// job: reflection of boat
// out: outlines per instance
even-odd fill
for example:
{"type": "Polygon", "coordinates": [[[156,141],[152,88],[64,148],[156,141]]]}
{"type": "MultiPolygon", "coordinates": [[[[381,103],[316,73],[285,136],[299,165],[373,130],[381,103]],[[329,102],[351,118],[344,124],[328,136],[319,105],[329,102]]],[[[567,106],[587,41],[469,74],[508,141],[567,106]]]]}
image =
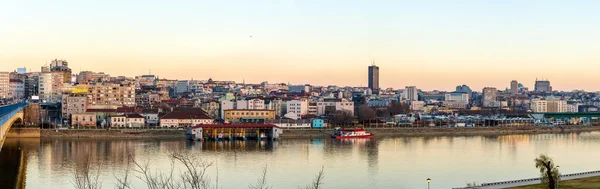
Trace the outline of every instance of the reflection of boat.
{"type": "Polygon", "coordinates": [[[339,139],[350,138],[366,138],[374,136],[375,135],[371,133],[367,133],[363,128],[347,129],[336,127],[333,134],[330,136],[333,138],[339,139]]]}

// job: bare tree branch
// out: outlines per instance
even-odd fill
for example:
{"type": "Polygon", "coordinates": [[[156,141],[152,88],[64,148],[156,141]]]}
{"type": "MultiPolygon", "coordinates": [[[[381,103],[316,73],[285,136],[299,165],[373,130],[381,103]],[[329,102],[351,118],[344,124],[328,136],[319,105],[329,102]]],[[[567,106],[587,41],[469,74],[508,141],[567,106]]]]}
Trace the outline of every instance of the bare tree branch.
{"type": "Polygon", "coordinates": [[[311,184],[304,187],[299,187],[299,189],[321,189],[321,188],[324,183],[323,184],[324,176],[324,167],[323,165],[320,171],[315,178],[311,184]]]}
{"type": "Polygon", "coordinates": [[[256,185],[249,185],[249,188],[252,189],[270,189],[273,187],[267,186],[267,166],[266,164],[262,171],[262,175],[261,178],[258,179],[256,185]]]}
{"type": "Polygon", "coordinates": [[[91,158],[89,152],[83,155],[82,159],[74,161],[75,165],[73,175],[73,179],[72,183],[76,189],[101,189],[102,187],[101,181],[99,179],[100,174],[101,170],[101,164],[99,163],[94,173],[93,163],[91,158]]]}

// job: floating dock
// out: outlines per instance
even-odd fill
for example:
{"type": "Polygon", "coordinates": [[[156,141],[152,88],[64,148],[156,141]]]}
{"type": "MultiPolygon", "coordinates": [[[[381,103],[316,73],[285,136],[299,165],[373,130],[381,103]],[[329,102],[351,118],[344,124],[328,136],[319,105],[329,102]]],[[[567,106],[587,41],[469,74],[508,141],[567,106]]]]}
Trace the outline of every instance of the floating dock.
{"type": "Polygon", "coordinates": [[[264,139],[275,140],[279,139],[281,134],[283,130],[280,127],[273,124],[202,124],[197,126],[186,128],[186,137],[190,140],[212,140],[216,141],[221,140],[246,140],[250,139],[255,140],[262,140],[264,139]]]}

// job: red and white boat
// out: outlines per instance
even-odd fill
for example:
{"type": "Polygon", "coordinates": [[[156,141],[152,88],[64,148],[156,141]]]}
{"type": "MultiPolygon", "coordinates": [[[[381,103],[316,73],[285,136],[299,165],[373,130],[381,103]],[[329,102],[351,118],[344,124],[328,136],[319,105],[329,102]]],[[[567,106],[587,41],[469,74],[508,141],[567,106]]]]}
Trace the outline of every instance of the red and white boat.
{"type": "Polygon", "coordinates": [[[339,139],[352,138],[369,138],[375,135],[371,133],[368,133],[362,128],[347,129],[336,127],[333,134],[330,136],[333,138],[339,139]]]}

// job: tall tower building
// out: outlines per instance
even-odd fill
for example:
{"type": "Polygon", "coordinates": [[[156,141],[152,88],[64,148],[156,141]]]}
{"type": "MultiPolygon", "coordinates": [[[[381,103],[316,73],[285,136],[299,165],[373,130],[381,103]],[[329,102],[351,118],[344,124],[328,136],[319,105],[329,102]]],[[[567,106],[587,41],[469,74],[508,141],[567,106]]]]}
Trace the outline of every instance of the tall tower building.
{"type": "Polygon", "coordinates": [[[497,89],[493,87],[485,87],[483,90],[483,99],[482,101],[483,107],[498,107],[499,105],[497,101],[497,89]]]}
{"type": "Polygon", "coordinates": [[[9,98],[10,82],[9,72],[0,72],[0,99],[7,98],[9,98]]]}
{"type": "Polygon", "coordinates": [[[368,86],[372,91],[373,93],[378,94],[379,88],[379,67],[377,66],[373,63],[373,65],[369,66],[368,69],[368,86]]]}
{"type": "Polygon", "coordinates": [[[550,84],[550,81],[546,80],[537,80],[536,78],[535,86],[534,90],[537,92],[552,92],[552,88],[550,84]]]}
{"type": "Polygon", "coordinates": [[[518,82],[516,80],[512,80],[510,84],[510,93],[513,94],[518,94],[518,82]]]}
{"type": "Polygon", "coordinates": [[[416,87],[414,86],[408,86],[406,87],[405,88],[405,95],[407,100],[412,101],[418,101],[418,92],[416,87]]]}

